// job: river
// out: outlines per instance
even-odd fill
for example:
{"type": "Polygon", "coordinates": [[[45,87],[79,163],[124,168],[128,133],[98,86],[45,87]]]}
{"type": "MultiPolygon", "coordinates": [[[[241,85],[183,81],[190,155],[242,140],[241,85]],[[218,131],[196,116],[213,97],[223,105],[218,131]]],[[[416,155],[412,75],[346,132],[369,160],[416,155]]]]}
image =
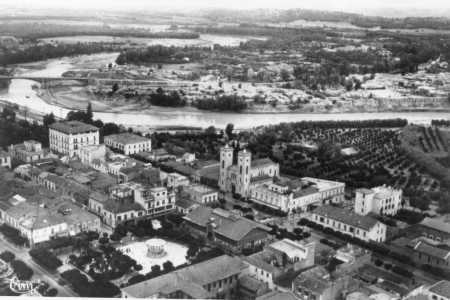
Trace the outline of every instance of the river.
{"type": "MultiPolygon", "coordinates": [[[[180,108],[157,108],[153,111],[143,112],[139,111],[133,112],[94,112],[94,118],[100,119],[104,122],[113,122],[127,126],[140,126],[152,128],[176,126],[203,127],[214,126],[222,129],[229,123],[233,123],[235,128],[242,129],[285,122],[292,122],[308,120],[357,120],[380,119],[403,118],[412,123],[430,123],[432,119],[445,119],[450,120],[450,113],[446,112],[391,112],[369,113],[332,113],[328,114],[320,113],[315,114],[299,113],[263,113],[259,114],[210,112],[197,110],[184,110],[180,108]]],[[[33,80],[13,79],[7,92],[0,94],[0,100],[14,103],[27,108],[31,111],[41,114],[54,113],[57,117],[64,118],[70,110],[55,105],[49,104],[40,98],[33,86],[40,84],[33,80]]],[[[98,64],[105,64],[115,59],[118,53],[98,54],[81,56],[74,58],[65,58],[41,62],[42,69],[29,68],[25,66],[17,69],[17,74],[25,76],[40,76],[57,77],[74,67],[74,62],[81,63],[94,62],[98,64]]]]}

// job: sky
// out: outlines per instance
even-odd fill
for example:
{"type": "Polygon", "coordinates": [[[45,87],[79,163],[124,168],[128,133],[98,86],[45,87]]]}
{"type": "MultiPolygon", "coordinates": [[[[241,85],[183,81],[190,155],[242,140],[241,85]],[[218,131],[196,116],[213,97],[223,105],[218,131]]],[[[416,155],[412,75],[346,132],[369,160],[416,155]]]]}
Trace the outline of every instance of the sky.
{"type": "Polygon", "coordinates": [[[266,8],[278,8],[282,9],[293,8],[299,8],[340,11],[363,13],[368,14],[378,11],[380,15],[384,13],[389,14],[397,10],[417,15],[418,11],[428,11],[427,15],[433,12],[440,16],[443,11],[450,11],[450,0],[374,0],[0,0],[0,4],[7,7],[22,8],[58,8],[77,9],[81,8],[86,9],[114,9],[121,10],[128,9],[133,10],[178,9],[182,10],[188,8],[192,9],[207,8],[222,8],[243,9],[266,8]]]}

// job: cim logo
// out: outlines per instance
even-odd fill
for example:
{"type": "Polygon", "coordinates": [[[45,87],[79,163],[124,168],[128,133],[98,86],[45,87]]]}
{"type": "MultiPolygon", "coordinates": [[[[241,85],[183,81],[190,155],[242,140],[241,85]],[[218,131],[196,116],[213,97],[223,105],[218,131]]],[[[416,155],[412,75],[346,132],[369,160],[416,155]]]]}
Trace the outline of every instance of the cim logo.
{"type": "Polygon", "coordinates": [[[40,281],[38,280],[32,281],[28,281],[20,280],[15,276],[10,280],[10,284],[9,286],[11,291],[20,294],[28,293],[36,289],[40,285],[40,281]]]}

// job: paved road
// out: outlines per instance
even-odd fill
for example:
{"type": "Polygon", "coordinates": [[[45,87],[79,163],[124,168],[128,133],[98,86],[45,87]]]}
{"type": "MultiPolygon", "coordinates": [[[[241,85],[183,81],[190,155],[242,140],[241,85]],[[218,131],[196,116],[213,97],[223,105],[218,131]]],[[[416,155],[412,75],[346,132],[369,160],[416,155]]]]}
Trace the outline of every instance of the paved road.
{"type": "Polygon", "coordinates": [[[23,261],[31,268],[32,268],[36,277],[49,283],[51,287],[55,287],[58,291],[58,297],[78,297],[78,295],[66,286],[61,286],[57,281],[60,275],[53,274],[34,262],[29,255],[27,248],[21,248],[14,245],[4,240],[5,239],[0,235],[0,249],[10,251],[15,254],[16,258],[17,258],[23,261]]]}

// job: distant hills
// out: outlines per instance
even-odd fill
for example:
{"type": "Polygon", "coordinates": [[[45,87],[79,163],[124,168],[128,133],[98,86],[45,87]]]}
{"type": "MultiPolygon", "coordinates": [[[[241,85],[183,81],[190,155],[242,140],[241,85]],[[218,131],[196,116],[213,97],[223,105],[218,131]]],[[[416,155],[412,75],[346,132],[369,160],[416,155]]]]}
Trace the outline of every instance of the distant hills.
{"type": "Polygon", "coordinates": [[[204,17],[220,22],[241,23],[259,23],[263,22],[274,23],[289,23],[298,20],[332,22],[345,22],[359,27],[368,28],[379,27],[385,29],[417,29],[422,28],[450,30],[450,18],[442,17],[412,17],[396,18],[364,15],[355,13],[303,9],[271,10],[267,9],[247,10],[213,9],[205,11],[204,17]]]}

